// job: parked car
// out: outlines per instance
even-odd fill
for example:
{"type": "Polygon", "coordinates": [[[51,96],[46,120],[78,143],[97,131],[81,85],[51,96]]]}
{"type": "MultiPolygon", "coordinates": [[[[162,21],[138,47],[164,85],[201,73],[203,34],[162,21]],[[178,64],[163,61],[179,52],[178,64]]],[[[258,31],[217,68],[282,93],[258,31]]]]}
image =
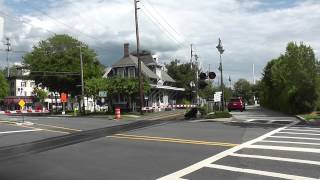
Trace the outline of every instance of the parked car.
{"type": "Polygon", "coordinates": [[[238,97],[236,98],[234,98],[230,99],[229,103],[228,104],[228,110],[229,112],[233,110],[240,110],[241,112],[245,110],[245,103],[243,99],[244,98],[238,97]]]}

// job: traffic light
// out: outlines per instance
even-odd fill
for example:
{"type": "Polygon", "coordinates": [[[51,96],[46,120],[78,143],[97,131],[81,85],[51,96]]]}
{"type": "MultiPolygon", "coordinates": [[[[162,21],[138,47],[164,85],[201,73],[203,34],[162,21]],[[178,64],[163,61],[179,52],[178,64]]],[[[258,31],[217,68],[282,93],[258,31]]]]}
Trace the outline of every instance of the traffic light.
{"type": "Polygon", "coordinates": [[[215,79],[216,75],[214,72],[209,72],[208,77],[209,75],[209,79],[215,79]]]}

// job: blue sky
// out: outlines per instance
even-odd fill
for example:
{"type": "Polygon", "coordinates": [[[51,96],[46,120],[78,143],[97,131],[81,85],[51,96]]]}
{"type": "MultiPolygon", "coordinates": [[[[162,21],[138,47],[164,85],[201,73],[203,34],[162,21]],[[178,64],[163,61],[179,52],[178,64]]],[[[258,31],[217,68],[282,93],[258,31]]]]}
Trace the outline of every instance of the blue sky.
{"type": "MultiPolygon", "coordinates": [[[[181,1],[163,0],[141,0],[139,15],[141,34],[141,43],[143,47],[151,50],[160,56],[160,60],[164,63],[175,58],[185,61],[189,61],[189,43],[194,44],[195,50],[199,57],[205,71],[210,63],[211,68],[216,70],[218,66],[218,53],[215,47],[220,36],[226,50],[223,56],[226,80],[230,74],[232,79],[245,78],[252,79],[251,68],[254,63],[256,67],[256,76],[260,78],[263,67],[270,59],[278,57],[285,49],[286,44],[290,41],[303,42],[313,47],[318,58],[320,51],[320,39],[318,35],[320,30],[320,1],[314,0],[204,0],[196,2],[192,0],[183,0],[183,7],[181,1]]],[[[126,42],[130,43],[133,51],[135,44],[133,10],[133,0],[4,0],[0,0],[0,17],[5,12],[5,35],[12,39],[13,49],[28,51],[41,40],[45,39],[54,34],[67,33],[88,44],[97,51],[100,59],[105,65],[111,65],[122,56],[122,44],[126,42]]],[[[10,54],[10,64],[20,61],[23,54],[10,54]]],[[[5,54],[0,52],[0,64],[4,65],[5,54]]]]}

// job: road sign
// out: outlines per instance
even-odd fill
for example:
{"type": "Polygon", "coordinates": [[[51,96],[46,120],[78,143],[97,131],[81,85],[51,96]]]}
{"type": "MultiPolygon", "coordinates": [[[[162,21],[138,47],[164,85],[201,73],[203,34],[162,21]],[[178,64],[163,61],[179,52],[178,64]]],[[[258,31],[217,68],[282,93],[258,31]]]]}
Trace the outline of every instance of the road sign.
{"type": "Polygon", "coordinates": [[[214,95],[214,102],[221,102],[221,100],[222,92],[220,91],[221,92],[216,92],[214,95]]]}
{"type": "Polygon", "coordinates": [[[22,99],[21,99],[18,104],[19,104],[19,105],[22,109],[25,105],[25,101],[22,99]]]}
{"type": "Polygon", "coordinates": [[[107,91],[99,91],[99,97],[107,97],[107,91]]]}
{"type": "Polygon", "coordinates": [[[67,103],[67,94],[65,93],[61,93],[60,98],[61,102],[65,103],[66,101],[67,103]]]}

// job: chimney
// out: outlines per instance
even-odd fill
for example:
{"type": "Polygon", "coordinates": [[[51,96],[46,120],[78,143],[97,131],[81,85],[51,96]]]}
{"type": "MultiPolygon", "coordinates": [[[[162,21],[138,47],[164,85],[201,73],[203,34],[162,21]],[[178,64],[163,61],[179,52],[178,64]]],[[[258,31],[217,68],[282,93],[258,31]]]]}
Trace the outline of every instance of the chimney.
{"type": "Polygon", "coordinates": [[[124,57],[129,57],[129,43],[125,43],[124,46],[124,57]]]}

